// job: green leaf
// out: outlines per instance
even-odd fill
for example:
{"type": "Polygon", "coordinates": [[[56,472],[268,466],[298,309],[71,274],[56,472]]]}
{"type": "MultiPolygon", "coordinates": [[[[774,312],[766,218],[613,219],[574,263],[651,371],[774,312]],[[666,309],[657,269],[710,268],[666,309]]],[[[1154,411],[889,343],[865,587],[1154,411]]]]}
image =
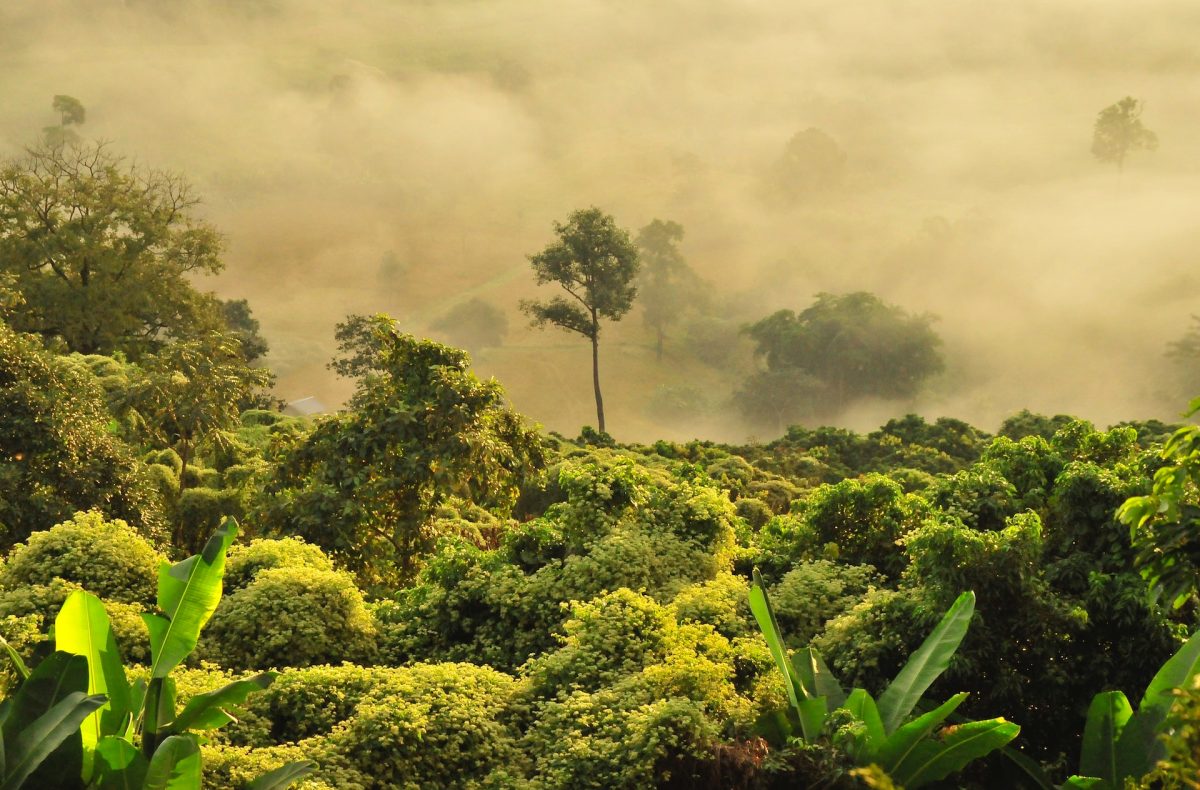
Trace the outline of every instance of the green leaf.
{"type": "Polygon", "coordinates": [[[105,703],[104,696],[89,696],[83,691],[74,691],[65,695],[43,714],[23,728],[14,740],[5,739],[6,751],[6,770],[0,790],[17,790],[70,736],[78,736],[81,723],[105,703]]]}
{"type": "Polygon", "coordinates": [[[975,593],[967,591],[960,595],[929,636],[911,656],[905,666],[878,699],[878,706],[886,732],[890,734],[895,731],[911,712],[930,685],[943,673],[966,634],[974,611],[975,593]]]}
{"type": "Polygon", "coordinates": [[[11,700],[11,706],[2,727],[6,741],[10,742],[25,728],[57,704],[69,694],[76,692],[86,694],[88,686],[88,672],[87,661],[83,657],[56,651],[35,667],[28,678],[23,682],[11,700]]]}
{"type": "Polygon", "coordinates": [[[842,707],[865,726],[865,735],[856,741],[851,755],[858,764],[867,764],[875,761],[871,758],[883,743],[886,737],[881,719],[875,702],[869,693],[860,688],[855,688],[847,697],[842,707]]]}
{"type": "Polygon", "coordinates": [[[289,763],[264,775],[257,778],[248,784],[246,790],[283,790],[298,780],[312,773],[318,765],[314,762],[309,760],[289,763]]]}
{"type": "Polygon", "coordinates": [[[846,698],[846,694],[834,677],[817,651],[809,646],[798,651],[792,655],[791,662],[796,674],[808,696],[825,696],[831,708],[841,707],[846,698]]]}
{"type": "Polygon", "coordinates": [[[215,611],[222,594],[222,582],[226,553],[237,533],[237,523],[232,519],[227,519],[208,541],[202,552],[173,565],[163,564],[159,571],[158,606],[167,616],[142,615],[150,632],[152,654],[151,679],[164,678],[194,650],[201,630],[215,611]]]}
{"type": "Polygon", "coordinates": [[[56,618],[54,630],[57,650],[81,656],[87,660],[89,673],[88,694],[106,694],[108,702],[84,723],[82,729],[84,757],[83,776],[86,782],[92,775],[92,757],[97,744],[104,735],[117,734],[129,710],[130,690],[118,652],[107,614],[99,598],[80,589],[68,596],[56,618]]]}
{"type": "Polygon", "coordinates": [[[1055,786],[1050,780],[1041,764],[1010,746],[1006,746],[999,750],[1001,755],[1018,767],[1040,790],[1055,790],[1055,786]]]}
{"type": "Polygon", "coordinates": [[[1200,669],[1200,631],[1197,631],[1160,669],[1148,685],[1138,708],[1139,713],[1145,713],[1151,709],[1161,709],[1164,719],[1175,699],[1171,691],[1185,686],[1200,669]]]}
{"type": "Polygon", "coordinates": [[[1068,778],[1062,787],[1066,790],[1068,788],[1075,790],[1108,790],[1109,786],[1101,779],[1093,777],[1086,777],[1075,775],[1068,778]]]}
{"type": "Polygon", "coordinates": [[[10,661],[21,678],[23,680],[29,677],[30,671],[19,654],[16,651],[3,637],[0,637],[0,645],[5,649],[10,661]]]}
{"type": "Polygon", "coordinates": [[[800,721],[803,734],[806,741],[813,742],[819,737],[821,730],[828,715],[827,701],[825,697],[806,697],[800,701],[797,711],[800,721]]]}
{"type": "Polygon", "coordinates": [[[97,745],[95,762],[96,790],[142,790],[148,767],[148,762],[138,749],[129,742],[117,736],[105,736],[97,745]]]}
{"type": "Polygon", "coordinates": [[[799,696],[803,693],[802,686],[794,675],[794,668],[788,658],[787,650],[784,644],[772,609],[759,573],[756,567],[753,572],[753,581],[749,594],[750,608],[768,645],[771,654],[785,681],[785,688],[792,707],[798,711],[800,706],[799,696]]]}
{"type": "Polygon", "coordinates": [[[919,743],[904,761],[891,775],[897,784],[911,790],[928,783],[942,779],[960,770],[974,760],[1004,746],[1016,737],[1021,728],[1015,724],[999,718],[982,721],[977,721],[955,726],[939,740],[927,739],[919,743]]]}
{"type": "Polygon", "coordinates": [[[236,720],[223,709],[244,703],[249,694],[265,689],[273,682],[278,673],[273,671],[261,673],[250,678],[234,681],[219,689],[194,696],[188,702],[171,725],[171,732],[180,733],[189,730],[202,730],[215,729],[236,720]]]}
{"type": "Polygon", "coordinates": [[[1136,713],[1129,718],[1120,734],[1116,745],[1118,778],[1131,777],[1138,778],[1150,771],[1158,760],[1165,756],[1165,747],[1157,736],[1175,701],[1172,690],[1186,685],[1200,668],[1200,631],[1198,631],[1163,665],[1148,685],[1136,713]]]}
{"type": "Polygon", "coordinates": [[[1133,713],[1131,705],[1125,695],[1120,690],[1095,694],[1090,705],[1083,735],[1080,763],[1080,772],[1088,776],[1098,777],[1117,787],[1119,768],[1118,764],[1117,745],[1122,732],[1133,713]]]}
{"type": "Polygon", "coordinates": [[[894,773],[910,755],[921,741],[925,739],[952,713],[968,698],[968,693],[958,693],[937,708],[922,715],[900,727],[882,743],[873,762],[878,762],[883,769],[890,774],[894,773]]]}
{"type": "Polygon", "coordinates": [[[143,786],[144,790],[201,790],[202,767],[200,750],[194,736],[184,735],[172,735],[161,742],[150,760],[143,786]]]}

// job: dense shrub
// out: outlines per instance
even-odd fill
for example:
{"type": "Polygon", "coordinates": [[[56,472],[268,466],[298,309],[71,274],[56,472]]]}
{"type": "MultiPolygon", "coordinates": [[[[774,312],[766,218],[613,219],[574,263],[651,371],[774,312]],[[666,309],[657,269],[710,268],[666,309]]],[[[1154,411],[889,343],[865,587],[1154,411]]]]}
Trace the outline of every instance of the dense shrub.
{"type": "Polygon", "coordinates": [[[987,464],[976,464],[970,468],[935,481],[924,495],[928,501],[946,515],[957,518],[970,527],[981,530],[1001,530],[1007,518],[1019,512],[1020,506],[1015,486],[994,467],[987,464]]]}
{"type": "Polygon", "coordinates": [[[548,787],[633,788],[660,786],[670,778],[681,786],[694,786],[700,776],[709,774],[721,738],[745,737],[756,714],[756,705],[738,689],[739,648],[705,625],[677,625],[667,609],[626,589],[575,607],[575,617],[566,626],[567,636],[562,648],[532,661],[528,668],[532,694],[541,697],[523,743],[532,756],[535,785],[548,787]]]}
{"type": "Polygon", "coordinates": [[[139,533],[122,520],[107,520],[99,512],[80,513],[47,531],[32,534],[26,544],[15,546],[0,572],[0,589],[13,589],[21,585],[45,585],[58,578],[77,583],[84,589],[106,600],[151,605],[156,599],[158,566],[164,558],[139,533]]]}
{"type": "Polygon", "coordinates": [[[721,573],[711,580],[690,585],[682,589],[670,602],[670,608],[677,622],[681,624],[690,623],[710,625],[719,633],[729,638],[741,636],[752,632],[754,628],[748,604],[749,583],[743,578],[729,573],[721,573]]]}
{"type": "Polygon", "coordinates": [[[199,550],[207,538],[226,516],[241,519],[244,515],[244,507],[240,492],[235,489],[218,489],[207,487],[186,488],[178,497],[177,517],[182,524],[182,529],[179,533],[190,549],[199,550]]]}
{"type": "MultiPolygon", "coordinates": [[[[27,646],[22,654],[27,658],[32,655],[34,645],[47,640],[49,629],[67,597],[73,592],[83,588],[76,582],[55,578],[44,584],[20,584],[10,589],[0,590],[0,634],[10,641],[15,641],[27,646]]],[[[127,663],[145,662],[149,657],[149,633],[140,615],[147,610],[140,604],[109,600],[103,602],[123,661],[127,663]]]]}
{"type": "Polygon", "coordinates": [[[863,565],[842,565],[824,559],[800,564],[784,575],[779,584],[771,590],[770,596],[779,625],[793,648],[804,647],[823,630],[826,621],[836,618],[847,612],[874,588],[883,584],[883,580],[872,567],[863,565]]]}
{"type": "Polygon", "coordinates": [[[861,480],[848,480],[816,489],[807,500],[803,516],[819,543],[835,543],[838,549],[837,556],[846,562],[869,564],[894,579],[904,568],[905,558],[897,543],[905,534],[917,526],[928,511],[928,506],[920,497],[905,494],[897,483],[882,475],[868,475],[861,480]]]}
{"type": "Polygon", "coordinates": [[[772,517],[774,513],[771,507],[761,499],[749,497],[743,497],[735,502],[735,509],[738,517],[746,521],[751,528],[757,530],[764,526],[772,517]]]}
{"type": "Polygon", "coordinates": [[[624,459],[603,464],[565,465],[560,476],[568,501],[552,506],[538,524],[521,527],[495,551],[483,551],[461,540],[443,540],[414,586],[398,593],[397,601],[377,606],[384,660],[397,664],[421,660],[471,660],[510,670],[552,646],[566,616],[563,602],[588,600],[621,586],[641,590],[663,604],[686,586],[711,579],[731,568],[735,545],[733,505],[712,488],[688,482],[680,483],[624,459]]]}
{"type": "Polygon", "coordinates": [[[562,648],[532,660],[527,670],[534,694],[543,697],[565,696],[575,690],[594,691],[646,666],[660,661],[665,657],[667,626],[673,622],[670,612],[650,598],[625,589],[620,589],[589,602],[577,605],[564,625],[566,636],[562,648]]]}
{"type": "Polygon", "coordinates": [[[791,514],[770,519],[753,538],[751,550],[738,565],[738,572],[748,576],[752,568],[757,566],[767,580],[778,580],[797,563],[814,559],[826,555],[837,556],[837,547],[833,544],[823,545],[814,527],[800,515],[791,514]]]}
{"type": "Polygon", "coordinates": [[[225,566],[224,589],[228,594],[249,585],[260,571],[284,567],[309,568],[325,571],[334,571],[333,563],[318,546],[307,543],[300,538],[287,537],[278,539],[255,539],[246,544],[235,545],[230,548],[225,566]]]}
{"type": "Polygon", "coordinates": [[[302,567],[282,567],[259,572],[250,584],[222,600],[202,636],[200,654],[224,666],[239,669],[303,666],[333,662],[370,660],[374,651],[375,629],[360,592],[348,574],[302,567]]]}
{"type": "Polygon", "coordinates": [[[488,776],[494,773],[520,772],[521,754],[517,748],[515,731],[504,719],[516,683],[511,677],[490,669],[469,664],[439,664],[394,670],[358,702],[353,716],[338,726],[328,737],[328,749],[337,755],[339,763],[361,772],[368,790],[402,787],[417,790],[441,790],[449,784],[465,788],[488,786],[488,776]]]}
{"type": "Polygon", "coordinates": [[[141,465],[128,447],[107,429],[111,420],[102,392],[92,375],[81,366],[44,350],[36,338],[16,333],[0,321],[0,549],[5,549],[81,510],[97,509],[108,517],[128,520],[146,535],[157,535],[164,527],[159,498],[141,474],[141,465]]]}

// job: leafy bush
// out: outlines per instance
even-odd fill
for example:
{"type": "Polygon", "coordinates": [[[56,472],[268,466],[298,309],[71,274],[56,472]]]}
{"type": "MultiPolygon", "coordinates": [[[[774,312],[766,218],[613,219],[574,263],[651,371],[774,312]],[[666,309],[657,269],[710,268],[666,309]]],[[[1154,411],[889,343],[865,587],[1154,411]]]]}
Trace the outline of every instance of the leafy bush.
{"type": "MultiPolygon", "coordinates": [[[[358,703],[353,716],[339,725],[328,737],[326,748],[337,756],[336,763],[358,771],[364,777],[367,790],[401,787],[423,790],[440,790],[450,783],[464,788],[486,786],[489,775],[519,768],[522,759],[516,743],[516,731],[505,720],[506,709],[515,687],[514,679],[494,670],[469,664],[419,665],[389,672],[384,682],[372,688],[358,703]]],[[[315,777],[323,778],[324,768],[315,777]]]]}
{"type": "Polygon", "coordinates": [[[259,572],[250,584],[226,597],[218,607],[205,633],[200,650],[203,655],[226,667],[240,669],[303,666],[332,662],[368,660],[374,651],[375,629],[360,592],[349,574],[302,567],[281,567],[259,572]]]}
{"type": "Polygon", "coordinates": [[[594,691],[646,666],[661,661],[666,653],[666,632],[673,621],[669,612],[650,598],[623,588],[589,602],[577,605],[564,625],[566,636],[563,645],[557,650],[532,660],[527,669],[533,694],[544,697],[565,696],[575,690],[594,691]]]}
{"type": "Polygon", "coordinates": [[[733,638],[751,632],[750,614],[746,600],[748,585],[744,578],[728,573],[720,573],[714,579],[690,585],[682,589],[670,602],[670,608],[679,624],[692,623],[709,625],[726,638],[733,638]]]}
{"type": "Polygon", "coordinates": [[[798,648],[806,645],[824,629],[826,621],[836,618],[847,612],[874,588],[883,584],[883,580],[873,567],[862,565],[844,565],[825,560],[817,560],[800,564],[784,575],[771,594],[775,612],[780,626],[788,637],[790,646],[798,648]]]}
{"type": "Polygon", "coordinates": [[[246,544],[235,545],[231,548],[226,564],[224,582],[226,591],[230,593],[245,587],[251,583],[260,571],[283,567],[308,568],[324,571],[334,571],[333,563],[318,546],[306,543],[303,539],[292,537],[275,539],[255,539],[246,544]]]}
{"type": "Polygon", "coordinates": [[[144,537],[122,520],[108,520],[98,512],[81,513],[49,530],[31,535],[27,543],[14,547],[0,573],[0,589],[12,590],[22,585],[45,585],[58,578],[73,582],[103,599],[127,603],[150,605],[156,597],[158,567],[163,558],[144,537]]]}
{"type": "MultiPolygon", "coordinates": [[[[178,497],[177,516],[182,525],[180,534],[186,546],[198,546],[217,524],[225,517],[242,518],[244,514],[244,507],[240,492],[236,490],[201,487],[186,488],[178,497]]],[[[196,468],[190,467],[189,472],[196,468]]]]}
{"type": "Polygon", "coordinates": [[[846,562],[870,564],[891,578],[897,577],[905,566],[905,556],[898,546],[899,539],[918,525],[928,511],[926,503],[917,496],[904,494],[897,482],[880,475],[868,475],[861,480],[849,480],[815,489],[806,502],[804,517],[819,543],[835,543],[838,548],[838,557],[846,562]]]}
{"type": "Polygon", "coordinates": [[[708,486],[675,481],[624,458],[609,464],[566,464],[560,479],[569,499],[553,506],[537,524],[520,528],[495,551],[483,551],[461,540],[443,539],[416,585],[398,593],[396,601],[377,606],[384,660],[394,664],[422,660],[471,660],[510,670],[551,647],[565,617],[563,602],[588,600],[621,586],[644,590],[653,599],[664,604],[687,585],[707,580],[732,567],[735,516],[730,501],[708,486]]]}
{"type": "Polygon", "coordinates": [[[694,786],[701,776],[708,776],[721,738],[745,737],[755,716],[755,704],[738,689],[738,667],[747,661],[742,649],[705,625],[677,624],[667,610],[645,596],[620,589],[574,609],[563,646],[530,662],[527,669],[535,705],[524,745],[532,757],[535,785],[549,787],[636,788],[660,785],[670,779],[684,786],[694,786]]]}

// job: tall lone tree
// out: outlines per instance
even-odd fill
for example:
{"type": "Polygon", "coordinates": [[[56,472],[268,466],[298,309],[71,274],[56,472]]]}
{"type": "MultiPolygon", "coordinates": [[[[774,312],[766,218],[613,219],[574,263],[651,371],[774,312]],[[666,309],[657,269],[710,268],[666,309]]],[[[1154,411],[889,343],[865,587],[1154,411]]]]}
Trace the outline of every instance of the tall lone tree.
{"type": "Polygon", "coordinates": [[[567,294],[544,301],[522,300],[520,309],[531,317],[534,327],[550,324],[585,337],[591,341],[593,382],[599,432],[606,430],[599,374],[599,339],[602,319],[617,321],[629,311],[637,292],[635,281],[640,266],[637,249],[626,231],[618,227],[613,217],[594,207],[573,212],[565,223],[554,223],[558,240],[529,258],[539,284],[557,283],[567,294]]]}
{"type": "Polygon", "coordinates": [[[1145,105],[1129,96],[1106,108],[1100,112],[1095,123],[1091,153],[1100,161],[1117,164],[1119,171],[1123,171],[1123,165],[1126,158],[1131,152],[1139,150],[1153,151],[1157,149],[1158,141],[1156,134],[1143,125],[1140,117],[1145,105]]]}
{"type": "Polygon", "coordinates": [[[678,246],[684,235],[684,228],[679,223],[655,219],[639,231],[636,240],[641,262],[641,272],[639,278],[639,291],[645,325],[655,332],[656,344],[656,360],[662,361],[666,334],[671,325],[676,323],[700,295],[700,280],[687,264],[678,246]]]}
{"type": "Polygon", "coordinates": [[[54,95],[52,102],[52,109],[59,114],[60,121],[59,125],[45,127],[43,131],[47,145],[54,146],[61,146],[79,142],[79,135],[70,127],[82,125],[86,119],[86,111],[82,103],[77,99],[68,95],[54,95]]]}

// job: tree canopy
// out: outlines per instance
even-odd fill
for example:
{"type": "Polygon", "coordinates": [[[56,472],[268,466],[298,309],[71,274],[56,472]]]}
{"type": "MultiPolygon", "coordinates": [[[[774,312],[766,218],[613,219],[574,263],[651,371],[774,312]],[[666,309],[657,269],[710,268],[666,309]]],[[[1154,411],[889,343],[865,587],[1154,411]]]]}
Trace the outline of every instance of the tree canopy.
{"type": "Polygon", "coordinates": [[[1128,155],[1137,150],[1153,151],[1158,147],[1158,136],[1143,125],[1141,118],[1144,107],[1140,101],[1128,96],[1120,101],[1102,110],[1095,121],[1092,148],[1093,155],[1101,162],[1115,163],[1121,170],[1128,155]]]}
{"type": "Polygon", "coordinates": [[[798,313],[783,309],[744,329],[756,345],[755,354],[765,362],[766,370],[749,379],[738,396],[743,409],[750,417],[768,418],[781,428],[781,421],[816,416],[828,416],[856,400],[867,397],[894,399],[912,397],[926,379],[944,368],[938,348],[940,340],[931,328],[932,316],[913,316],[865,291],[841,295],[819,293],[813,305],[798,313]]]}
{"type": "Polygon", "coordinates": [[[25,304],[13,310],[10,319],[14,328],[64,343],[67,349],[87,354],[122,352],[135,359],[172,337],[186,336],[200,327],[220,326],[215,300],[197,291],[188,276],[217,273],[221,268],[221,237],[211,225],[195,216],[197,201],[190,186],[178,176],[129,164],[101,143],[38,146],[0,165],[0,273],[13,274],[25,304]]]}
{"type": "Polygon", "coordinates": [[[111,518],[121,518],[148,532],[157,532],[162,526],[161,506],[153,487],[145,480],[131,449],[108,429],[111,418],[96,380],[78,365],[42,349],[34,338],[14,332],[0,321],[0,537],[0,546],[7,547],[36,531],[68,518],[76,511],[94,509],[111,518]]]}
{"type": "Polygon", "coordinates": [[[701,296],[701,283],[684,258],[678,246],[684,236],[684,228],[679,223],[655,219],[639,231],[636,241],[641,263],[638,281],[639,295],[645,323],[655,334],[656,358],[662,360],[666,335],[672,326],[677,324],[690,307],[694,307],[701,296]]]}
{"type": "Polygon", "coordinates": [[[469,371],[469,357],[465,352],[400,332],[386,315],[364,320],[374,334],[376,351],[346,411],[325,419],[287,454],[268,489],[272,492],[262,523],[281,532],[298,534],[328,550],[368,584],[410,580],[437,536],[430,529],[434,513],[450,496],[462,496],[476,503],[501,506],[515,502],[518,482],[543,466],[543,450],[537,433],[506,405],[503,389],[495,380],[482,381],[469,371]]]}

